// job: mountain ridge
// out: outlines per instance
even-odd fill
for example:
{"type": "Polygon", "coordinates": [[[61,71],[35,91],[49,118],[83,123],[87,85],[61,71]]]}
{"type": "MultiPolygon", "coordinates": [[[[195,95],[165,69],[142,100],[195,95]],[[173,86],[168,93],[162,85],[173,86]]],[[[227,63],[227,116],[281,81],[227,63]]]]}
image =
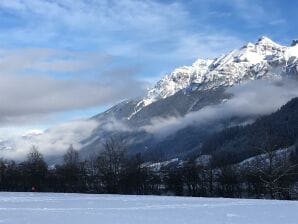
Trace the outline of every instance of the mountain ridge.
{"type": "Polygon", "coordinates": [[[172,95],[185,88],[193,83],[200,85],[198,89],[206,89],[215,88],[219,86],[230,86],[241,83],[242,80],[264,78],[280,78],[279,75],[269,71],[269,65],[276,63],[289,63],[297,66],[298,46],[292,43],[292,46],[283,46],[276,43],[267,37],[264,36],[259,38],[255,44],[249,43],[238,49],[230,51],[230,52],[214,59],[198,59],[190,66],[184,66],[176,68],[173,72],[161,79],[154,87],[149,90],[147,94],[137,105],[136,111],[140,110],[144,107],[158,100],[172,95]],[[260,72],[265,69],[270,73],[265,72],[261,75],[260,72]],[[289,61],[293,57],[297,58],[293,61],[289,61]]]}
{"type": "MultiPolygon", "coordinates": [[[[174,157],[176,152],[186,152],[201,144],[206,135],[202,133],[210,130],[210,133],[216,130],[214,126],[226,127],[230,121],[221,121],[224,123],[208,125],[200,128],[193,128],[191,140],[189,136],[187,136],[189,132],[181,130],[183,134],[176,137],[171,136],[161,141],[157,140],[152,133],[147,133],[143,127],[151,124],[153,119],[160,118],[182,117],[190,113],[201,110],[203,108],[214,105],[219,105],[233,97],[230,93],[226,92],[227,88],[251,81],[256,80],[263,80],[278,81],[288,77],[296,77],[298,69],[298,45],[288,46],[283,46],[278,44],[266,37],[261,37],[254,44],[250,42],[239,48],[231,51],[215,59],[198,59],[190,66],[186,66],[178,67],[155,84],[147,93],[143,98],[126,100],[116,105],[105,112],[91,118],[105,124],[111,120],[122,123],[120,124],[128,127],[123,131],[116,130],[107,132],[100,127],[96,130],[94,136],[99,136],[95,143],[88,146],[86,152],[92,148],[98,148],[98,145],[102,140],[100,136],[116,135],[126,139],[130,142],[139,142],[130,145],[131,151],[135,153],[142,152],[149,152],[163,151],[167,154],[170,151],[164,147],[170,148],[174,157]],[[184,145],[189,145],[184,149],[180,148],[184,145]],[[197,136],[202,139],[194,139],[197,136]]],[[[240,118],[235,118],[239,123],[244,121],[240,118]]]]}

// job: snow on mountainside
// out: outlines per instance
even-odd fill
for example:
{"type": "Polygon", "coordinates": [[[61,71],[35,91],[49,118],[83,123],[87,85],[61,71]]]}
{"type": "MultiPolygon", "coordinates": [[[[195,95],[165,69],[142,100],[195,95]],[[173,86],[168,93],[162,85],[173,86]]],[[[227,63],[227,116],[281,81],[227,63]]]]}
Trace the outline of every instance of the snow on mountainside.
{"type": "Polygon", "coordinates": [[[86,155],[99,148],[105,136],[113,136],[128,139],[130,152],[135,153],[145,153],[152,155],[162,152],[166,159],[170,159],[183,156],[189,152],[196,150],[206,139],[211,134],[230,125],[243,124],[247,122],[251,122],[261,114],[268,114],[275,111],[294,97],[298,96],[296,85],[291,81],[292,86],[288,84],[287,78],[283,82],[271,82],[271,80],[279,80],[289,76],[293,78],[298,78],[298,48],[297,41],[293,41],[292,46],[282,46],[265,37],[261,37],[256,43],[249,43],[218,58],[211,60],[198,59],[190,66],[185,66],[178,68],[163,78],[151,89],[147,93],[145,97],[138,99],[128,100],[116,105],[105,112],[92,117],[101,123],[89,139],[95,140],[90,144],[86,146],[83,150],[86,155]],[[249,80],[269,80],[269,82],[257,82],[249,84],[249,80]],[[274,94],[274,99],[268,101],[267,96],[274,94]],[[238,108],[245,110],[245,116],[238,108]],[[203,123],[199,121],[202,119],[209,122],[203,123]],[[267,108],[265,113],[257,114],[267,108]],[[106,130],[105,126],[114,127],[106,130]],[[211,119],[204,119],[200,116],[207,117],[211,119]],[[236,84],[243,84],[242,86],[236,84]]]}
{"type": "Polygon", "coordinates": [[[158,82],[137,105],[134,112],[129,118],[133,116],[143,108],[161,99],[163,99],[173,95],[179,91],[186,88],[191,84],[195,84],[194,86],[199,90],[203,90],[214,89],[220,87],[225,87],[244,82],[248,80],[263,79],[278,79],[287,72],[297,72],[298,68],[298,45],[295,40],[290,47],[280,45],[265,37],[261,37],[255,44],[249,43],[240,48],[213,60],[206,59],[208,60],[199,59],[190,66],[185,66],[175,69],[171,74],[167,75],[158,82]]]}

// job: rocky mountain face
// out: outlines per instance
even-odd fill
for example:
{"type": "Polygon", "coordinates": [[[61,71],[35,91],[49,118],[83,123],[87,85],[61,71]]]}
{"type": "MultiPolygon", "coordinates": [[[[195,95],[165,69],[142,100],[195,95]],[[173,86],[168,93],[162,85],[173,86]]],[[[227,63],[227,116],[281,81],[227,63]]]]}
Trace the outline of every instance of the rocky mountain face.
{"type": "MultiPolygon", "coordinates": [[[[156,85],[148,91],[146,96],[140,99],[127,100],[116,105],[105,112],[90,118],[99,121],[99,126],[90,138],[86,140],[90,142],[81,152],[86,155],[97,150],[104,139],[112,136],[116,138],[121,138],[126,140],[129,149],[131,153],[141,152],[150,155],[160,155],[168,157],[182,156],[198,148],[209,135],[219,128],[223,128],[230,125],[232,121],[222,120],[216,124],[210,123],[199,126],[192,125],[183,128],[168,136],[161,138],[144,128],[154,121],[162,123],[165,118],[183,117],[193,112],[201,110],[211,105],[219,105],[233,97],[230,93],[226,92],[226,88],[253,80],[281,80],[287,77],[296,77],[298,74],[298,46],[297,41],[293,41],[292,46],[283,46],[276,43],[266,37],[262,37],[255,43],[248,43],[242,47],[212,60],[208,59],[207,60],[199,59],[190,66],[179,67],[156,83],[156,85]]],[[[243,122],[243,118],[232,118],[239,123],[243,122]]]]}

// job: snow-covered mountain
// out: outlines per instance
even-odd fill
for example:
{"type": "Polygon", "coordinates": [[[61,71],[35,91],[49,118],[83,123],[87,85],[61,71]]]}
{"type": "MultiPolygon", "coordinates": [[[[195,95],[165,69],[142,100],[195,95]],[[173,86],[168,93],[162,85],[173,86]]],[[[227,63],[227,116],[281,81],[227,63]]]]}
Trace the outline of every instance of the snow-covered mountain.
{"type": "MultiPolygon", "coordinates": [[[[184,66],[177,68],[157,82],[153,88],[149,89],[146,95],[140,99],[127,100],[92,118],[99,121],[101,125],[96,130],[90,139],[92,139],[92,143],[84,149],[88,151],[98,147],[103,138],[117,133],[121,133],[121,137],[127,139],[131,143],[130,147],[134,152],[163,151],[171,150],[173,156],[189,151],[201,144],[203,140],[209,133],[214,132],[214,125],[206,127],[185,127],[177,133],[162,139],[156,139],[151,133],[147,133],[142,127],[149,125],[160,118],[184,117],[213,105],[219,105],[231,98],[233,95],[226,91],[227,87],[235,86],[239,84],[248,82],[252,80],[281,80],[285,77],[296,77],[298,74],[298,41],[294,41],[290,46],[283,46],[278,44],[266,37],[261,37],[254,43],[248,43],[241,47],[219,57],[214,59],[198,59],[190,66],[184,66]],[[108,133],[103,127],[109,127],[108,133]]],[[[231,121],[223,121],[223,125],[230,125],[231,121]]],[[[236,123],[244,121],[236,119],[236,123]]]]}
{"type": "Polygon", "coordinates": [[[226,54],[212,60],[199,59],[190,66],[185,66],[177,68],[171,73],[162,78],[153,88],[148,91],[147,96],[142,99],[137,105],[135,113],[148,105],[161,99],[166,98],[191,85],[195,84],[197,90],[203,90],[214,89],[220,87],[225,87],[234,85],[249,80],[262,79],[279,79],[283,75],[289,72],[297,72],[298,46],[297,41],[293,41],[292,45],[288,47],[277,44],[267,37],[261,37],[255,44],[251,43],[248,43],[239,49],[234,50],[226,54]]]}

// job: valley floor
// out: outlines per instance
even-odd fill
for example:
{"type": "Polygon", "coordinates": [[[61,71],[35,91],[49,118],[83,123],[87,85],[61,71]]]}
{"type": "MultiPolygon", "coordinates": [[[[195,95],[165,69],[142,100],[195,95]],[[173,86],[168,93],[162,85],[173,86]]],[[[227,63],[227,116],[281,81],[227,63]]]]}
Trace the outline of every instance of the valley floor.
{"type": "Polygon", "coordinates": [[[133,196],[111,195],[71,194],[37,193],[10,193],[2,192],[0,195],[0,223],[11,224],[84,224],[100,223],[105,224],[181,224],[185,223],[190,224],[290,224],[297,224],[298,216],[298,201],[292,201],[252,200],[242,199],[204,198],[149,196],[133,196]]]}

